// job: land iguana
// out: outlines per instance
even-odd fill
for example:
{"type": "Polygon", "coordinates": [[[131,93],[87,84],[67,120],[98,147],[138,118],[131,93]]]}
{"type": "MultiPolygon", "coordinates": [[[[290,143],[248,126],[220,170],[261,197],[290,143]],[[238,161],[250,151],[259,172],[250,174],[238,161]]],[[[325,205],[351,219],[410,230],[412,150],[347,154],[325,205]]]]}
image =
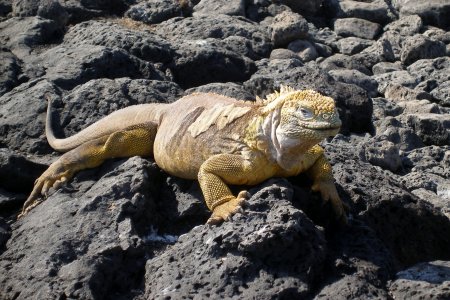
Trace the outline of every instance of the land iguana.
{"type": "Polygon", "coordinates": [[[50,99],[48,105],[46,123],[46,135],[51,148],[65,153],[57,160],[36,180],[33,190],[24,205],[20,216],[24,215],[41,202],[40,195],[46,196],[50,187],[57,188],[72,177],[77,171],[98,166],[110,158],[138,156],[152,156],[159,167],[171,175],[187,179],[198,179],[206,203],[212,214],[207,223],[218,224],[240,211],[244,201],[250,196],[243,190],[235,197],[227,185],[255,185],[269,178],[294,176],[305,171],[313,181],[312,190],[320,192],[323,200],[330,201],[338,219],[346,221],[345,211],[334,184],[331,167],[318,143],[328,137],[337,134],[341,125],[334,100],[311,90],[295,90],[289,87],[282,86],[279,92],[274,92],[264,99],[257,98],[257,102],[243,101],[212,93],[194,93],[169,104],[144,104],[127,107],[112,113],[72,136],[62,139],[56,138],[51,128],[52,119],[50,99]]]}

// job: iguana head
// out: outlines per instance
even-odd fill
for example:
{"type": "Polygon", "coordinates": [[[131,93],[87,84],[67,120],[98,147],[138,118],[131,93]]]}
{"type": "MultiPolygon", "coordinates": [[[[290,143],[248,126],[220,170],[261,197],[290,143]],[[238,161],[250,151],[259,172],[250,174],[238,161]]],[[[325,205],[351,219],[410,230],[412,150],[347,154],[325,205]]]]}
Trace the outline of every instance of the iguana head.
{"type": "Polygon", "coordinates": [[[261,144],[264,147],[268,146],[277,158],[289,152],[298,152],[300,148],[308,148],[318,143],[327,137],[336,135],[339,131],[342,123],[340,119],[333,99],[312,90],[295,90],[289,87],[282,86],[279,92],[275,92],[267,96],[265,100],[257,99],[260,106],[260,116],[256,118],[253,126],[249,126],[247,134],[248,140],[255,139],[257,145],[261,144]]]}
{"type": "Polygon", "coordinates": [[[333,99],[312,90],[304,90],[296,91],[288,87],[282,87],[280,92],[269,96],[275,98],[266,105],[264,110],[266,113],[271,112],[275,112],[279,117],[279,123],[277,129],[277,135],[282,135],[289,139],[314,140],[321,140],[327,137],[336,135],[339,131],[342,123],[340,119],[333,99]]]}
{"type": "Polygon", "coordinates": [[[286,136],[288,138],[305,140],[306,139],[321,140],[327,137],[336,135],[340,131],[341,122],[333,99],[312,90],[295,90],[289,87],[281,86],[280,92],[276,92],[267,96],[266,100],[261,100],[263,105],[262,112],[265,116],[271,114],[273,119],[277,119],[277,134],[286,136]]]}

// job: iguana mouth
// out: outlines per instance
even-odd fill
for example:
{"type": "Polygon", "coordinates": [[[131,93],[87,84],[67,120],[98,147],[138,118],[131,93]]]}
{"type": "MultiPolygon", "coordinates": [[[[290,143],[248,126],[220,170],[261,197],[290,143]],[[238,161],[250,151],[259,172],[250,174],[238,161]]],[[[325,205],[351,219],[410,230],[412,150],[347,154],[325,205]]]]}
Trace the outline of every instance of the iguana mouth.
{"type": "Polygon", "coordinates": [[[340,129],[341,125],[341,123],[337,123],[339,124],[314,124],[316,125],[310,124],[303,124],[302,127],[306,129],[316,130],[319,131],[336,130],[340,129]]]}
{"type": "Polygon", "coordinates": [[[332,130],[336,130],[340,129],[341,126],[340,125],[338,126],[323,127],[321,128],[309,128],[307,129],[312,129],[322,131],[332,130]]]}

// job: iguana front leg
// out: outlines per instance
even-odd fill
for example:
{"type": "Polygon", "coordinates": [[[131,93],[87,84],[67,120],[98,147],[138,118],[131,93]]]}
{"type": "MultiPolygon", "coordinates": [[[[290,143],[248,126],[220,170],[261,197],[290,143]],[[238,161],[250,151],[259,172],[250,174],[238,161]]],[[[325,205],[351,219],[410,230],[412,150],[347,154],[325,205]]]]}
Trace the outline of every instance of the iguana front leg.
{"type": "Polygon", "coordinates": [[[152,154],[153,150],[153,143],[157,127],[156,123],[148,123],[121,130],[85,143],[74,149],[64,154],[47,169],[36,181],[32,192],[24,204],[22,211],[19,215],[19,219],[40,203],[39,199],[41,195],[46,196],[48,191],[51,187],[56,188],[71,178],[77,172],[84,169],[97,167],[107,159],[112,158],[137,156],[148,156],[152,154]]]}
{"type": "Polygon", "coordinates": [[[320,146],[316,145],[308,152],[312,156],[317,156],[314,162],[312,165],[307,171],[308,176],[313,179],[312,190],[320,193],[324,201],[330,201],[337,218],[339,220],[344,223],[347,223],[347,219],[344,207],[344,205],[339,196],[335,185],[333,176],[332,172],[332,168],[330,164],[326,158],[323,150],[320,146]]]}
{"type": "Polygon", "coordinates": [[[208,208],[213,212],[207,223],[210,224],[217,224],[229,219],[233,215],[242,209],[241,207],[249,195],[246,191],[241,191],[235,198],[226,183],[233,184],[246,184],[251,177],[253,169],[252,164],[239,155],[225,154],[220,154],[211,157],[201,165],[198,175],[198,179],[208,208]]]}

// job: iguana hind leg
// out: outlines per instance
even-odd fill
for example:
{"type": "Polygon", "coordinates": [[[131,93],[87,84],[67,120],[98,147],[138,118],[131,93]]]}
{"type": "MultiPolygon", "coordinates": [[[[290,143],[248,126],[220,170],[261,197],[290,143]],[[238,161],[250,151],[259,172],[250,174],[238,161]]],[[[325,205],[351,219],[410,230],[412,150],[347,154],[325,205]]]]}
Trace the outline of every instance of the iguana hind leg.
{"type": "Polygon", "coordinates": [[[71,178],[77,172],[84,169],[97,167],[107,159],[112,158],[138,156],[150,156],[153,152],[153,144],[156,133],[157,127],[156,123],[145,123],[147,124],[138,125],[119,131],[110,134],[85,143],[74,149],[64,154],[47,169],[35,182],[34,188],[25,203],[18,217],[22,217],[26,214],[33,208],[40,203],[39,199],[41,195],[46,196],[48,191],[51,187],[56,188],[71,178]]]}
{"type": "Polygon", "coordinates": [[[213,212],[207,223],[210,224],[217,224],[227,220],[233,215],[241,210],[246,199],[250,195],[245,191],[241,191],[235,198],[226,183],[235,184],[246,184],[248,180],[252,175],[253,168],[249,162],[239,155],[224,154],[220,154],[211,157],[203,163],[199,170],[198,179],[208,208],[213,212]]]}

